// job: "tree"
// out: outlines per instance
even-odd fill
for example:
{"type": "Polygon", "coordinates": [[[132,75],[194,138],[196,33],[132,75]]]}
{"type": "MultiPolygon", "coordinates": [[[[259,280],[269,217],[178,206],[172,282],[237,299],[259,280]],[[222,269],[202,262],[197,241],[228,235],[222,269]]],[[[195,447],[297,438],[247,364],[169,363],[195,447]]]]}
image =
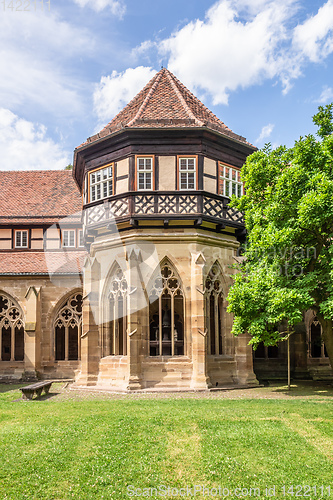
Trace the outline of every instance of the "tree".
{"type": "Polygon", "coordinates": [[[295,324],[302,320],[302,313],[309,308],[313,309],[322,325],[323,338],[332,368],[333,366],[333,175],[333,137],[332,104],[320,109],[312,119],[319,128],[319,141],[312,135],[300,138],[292,148],[280,147],[273,150],[269,144],[248,157],[241,174],[245,187],[245,195],[240,199],[232,199],[232,205],[244,213],[245,223],[248,235],[244,250],[244,258],[228,295],[229,306],[227,310],[235,315],[233,334],[238,335],[248,331],[251,336],[250,342],[256,347],[262,340],[265,345],[274,345],[292,331],[295,324]],[[282,324],[288,325],[283,334],[276,328],[282,324]]]}
{"type": "Polygon", "coordinates": [[[73,165],[72,164],[68,164],[64,169],[65,170],[73,170],[73,165]]]}

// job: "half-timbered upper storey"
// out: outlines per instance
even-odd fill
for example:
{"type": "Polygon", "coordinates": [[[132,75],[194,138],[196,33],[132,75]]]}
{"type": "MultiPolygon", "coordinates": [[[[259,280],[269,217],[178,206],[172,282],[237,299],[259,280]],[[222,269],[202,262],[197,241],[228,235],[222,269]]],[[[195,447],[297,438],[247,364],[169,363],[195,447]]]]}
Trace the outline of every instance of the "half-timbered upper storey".
{"type": "Polygon", "coordinates": [[[0,274],[47,274],[56,269],[61,273],[79,272],[76,262],[81,261],[85,253],[81,220],[82,208],[82,200],[79,191],[70,171],[2,171],[0,177],[0,251],[1,265],[0,274]],[[68,259],[68,251],[72,257],[68,259]],[[71,260],[75,261],[73,268],[71,260]]]}
{"type": "Polygon", "coordinates": [[[220,120],[169,71],[163,67],[135,98],[99,133],[91,137],[74,151],[74,176],[82,191],[84,206],[86,210],[85,224],[89,228],[97,227],[114,217],[119,222],[141,225],[149,220],[169,222],[178,219],[191,221],[197,225],[214,224],[219,228],[227,224],[237,228],[242,227],[241,216],[227,206],[231,195],[241,196],[243,192],[240,171],[246,157],[256,149],[242,137],[234,133],[220,120]]]}

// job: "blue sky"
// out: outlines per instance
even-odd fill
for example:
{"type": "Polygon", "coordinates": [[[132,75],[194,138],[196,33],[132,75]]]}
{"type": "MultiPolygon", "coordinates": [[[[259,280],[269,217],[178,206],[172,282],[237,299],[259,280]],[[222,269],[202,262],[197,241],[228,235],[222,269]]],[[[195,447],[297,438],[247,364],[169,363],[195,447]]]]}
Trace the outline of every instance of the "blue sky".
{"type": "Polygon", "coordinates": [[[29,11],[19,11],[21,2],[6,0],[0,4],[0,126],[1,170],[62,168],[72,161],[74,148],[109,122],[163,65],[169,69],[223,121],[236,133],[244,136],[259,148],[269,141],[275,146],[282,144],[289,146],[301,135],[315,131],[311,118],[319,106],[333,101],[333,0],[298,1],[294,0],[170,0],[166,2],[151,0],[50,0],[50,9],[47,2],[23,1],[29,11]]]}

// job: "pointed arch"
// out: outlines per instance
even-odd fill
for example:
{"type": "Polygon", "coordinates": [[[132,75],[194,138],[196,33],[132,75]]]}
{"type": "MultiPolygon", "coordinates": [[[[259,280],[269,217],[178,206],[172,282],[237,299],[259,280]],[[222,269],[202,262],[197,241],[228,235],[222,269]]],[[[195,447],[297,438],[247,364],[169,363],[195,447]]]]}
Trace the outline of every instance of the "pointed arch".
{"type": "Polygon", "coordinates": [[[73,292],[63,300],[57,310],[53,324],[54,338],[55,360],[60,361],[68,361],[80,359],[80,343],[82,327],[82,308],[83,300],[81,290],[74,293],[73,292]]]}
{"type": "Polygon", "coordinates": [[[4,292],[0,291],[0,361],[24,361],[24,323],[23,312],[17,301],[8,294],[4,292]]]}
{"type": "Polygon", "coordinates": [[[324,342],[322,336],[322,326],[316,315],[314,315],[310,324],[309,335],[309,356],[312,358],[323,358],[328,357],[324,342]]]}
{"type": "Polygon", "coordinates": [[[219,355],[223,354],[224,347],[223,342],[223,318],[222,318],[224,294],[224,279],[222,269],[219,262],[215,260],[208,273],[205,280],[205,313],[208,335],[208,354],[215,355],[219,355]]]}
{"type": "Polygon", "coordinates": [[[184,294],[182,281],[175,267],[168,258],[165,257],[155,271],[148,286],[149,304],[149,350],[150,356],[173,356],[184,355],[184,348],[185,334],[184,336],[185,316],[184,311],[185,305],[184,294]]]}
{"type": "Polygon", "coordinates": [[[104,355],[127,355],[127,323],[128,283],[124,271],[116,260],[111,268],[105,283],[103,295],[105,308],[103,324],[103,347],[104,355]]]}

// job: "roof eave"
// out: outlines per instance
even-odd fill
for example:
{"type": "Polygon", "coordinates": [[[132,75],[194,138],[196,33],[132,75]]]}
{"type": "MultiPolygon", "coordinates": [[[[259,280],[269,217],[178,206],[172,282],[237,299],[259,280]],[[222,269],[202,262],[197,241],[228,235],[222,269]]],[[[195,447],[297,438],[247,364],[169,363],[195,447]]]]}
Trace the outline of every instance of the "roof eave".
{"type": "Polygon", "coordinates": [[[124,127],[114,132],[99,138],[86,144],[80,146],[76,148],[74,152],[74,156],[75,160],[80,152],[86,150],[92,145],[96,145],[116,136],[126,131],[143,131],[141,130],[150,131],[168,130],[183,131],[207,131],[221,137],[225,138],[243,146],[245,146],[254,151],[258,150],[255,146],[245,140],[243,141],[226,133],[225,134],[214,129],[209,127],[180,127],[174,126],[176,127],[157,128],[159,127],[124,127]]]}

